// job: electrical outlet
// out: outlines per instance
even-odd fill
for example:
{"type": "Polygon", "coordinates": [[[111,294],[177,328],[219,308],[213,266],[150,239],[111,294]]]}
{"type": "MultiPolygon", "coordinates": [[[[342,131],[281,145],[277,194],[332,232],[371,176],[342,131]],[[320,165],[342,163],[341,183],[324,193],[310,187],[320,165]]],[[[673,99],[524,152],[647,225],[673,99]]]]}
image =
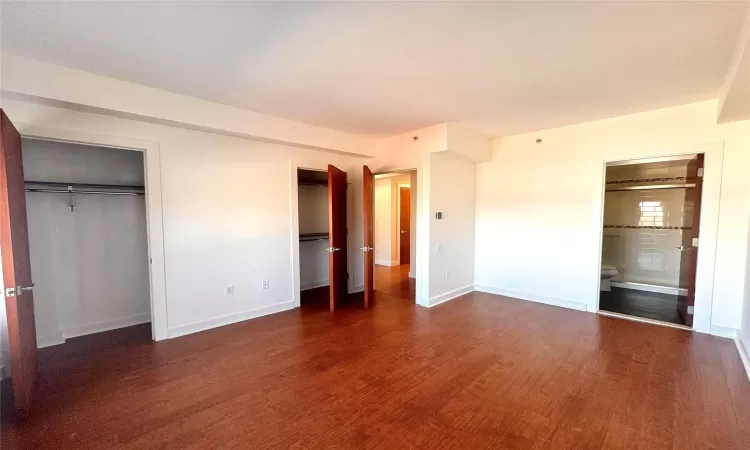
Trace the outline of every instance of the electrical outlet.
{"type": "Polygon", "coordinates": [[[262,289],[265,290],[270,289],[270,280],[263,280],[262,285],[262,289]]]}
{"type": "Polygon", "coordinates": [[[452,273],[451,269],[447,269],[445,273],[446,274],[446,278],[450,278],[451,277],[451,273],[452,273]]]}
{"type": "Polygon", "coordinates": [[[228,285],[226,286],[225,287],[225,296],[231,296],[235,294],[235,287],[232,285],[228,285]]]}
{"type": "Polygon", "coordinates": [[[437,244],[436,248],[436,252],[438,252],[438,253],[442,252],[442,244],[437,244]]]}

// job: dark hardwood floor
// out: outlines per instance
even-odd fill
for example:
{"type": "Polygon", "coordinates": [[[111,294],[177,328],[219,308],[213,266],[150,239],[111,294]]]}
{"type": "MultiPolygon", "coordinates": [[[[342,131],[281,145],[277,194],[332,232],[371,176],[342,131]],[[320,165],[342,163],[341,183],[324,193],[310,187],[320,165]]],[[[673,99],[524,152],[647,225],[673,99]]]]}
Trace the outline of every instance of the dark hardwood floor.
{"type": "Polygon", "coordinates": [[[415,280],[408,277],[410,267],[409,263],[404,265],[392,266],[375,265],[374,274],[374,287],[375,291],[395,297],[406,299],[413,301],[415,300],[415,280]]]}
{"type": "Polygon", "coordinates": [[[260,448],[567,449],[750,449],[750,385],[732,340],[474,292],[429,310],[379,292],[370,311],[353,306],[333,313],[310,306],[159,343],[150,342],[147,325],[75,339],[40,351],[40,382],[36,409],[27,423],[15,424],[3,413],[2,448],[148,449],[153,448],[260,448]]]}
{"type": "Polygon", "coordinates": [[[684,325],[684,321],[680,317],[677,309],[678,305],[679,296],[614,287],[609,291],[601,291],[599,308],[602,310],[644,318],[682,325],[684,325]]]}

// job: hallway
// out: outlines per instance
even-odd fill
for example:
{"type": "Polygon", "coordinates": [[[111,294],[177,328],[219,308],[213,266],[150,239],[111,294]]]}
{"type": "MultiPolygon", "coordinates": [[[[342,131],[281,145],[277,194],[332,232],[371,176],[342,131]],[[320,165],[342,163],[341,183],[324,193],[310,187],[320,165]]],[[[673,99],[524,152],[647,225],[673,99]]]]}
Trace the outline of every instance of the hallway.
{"type": "Polygon", "coordinates": [[[375,276],[374,281],[375,291],[399,298],[407,299],[413,301],[415,300],[415,279],[409,278],[410,264],[404,264],[396,266],[385,266],[376,264],[374,272],[375,276]]]}

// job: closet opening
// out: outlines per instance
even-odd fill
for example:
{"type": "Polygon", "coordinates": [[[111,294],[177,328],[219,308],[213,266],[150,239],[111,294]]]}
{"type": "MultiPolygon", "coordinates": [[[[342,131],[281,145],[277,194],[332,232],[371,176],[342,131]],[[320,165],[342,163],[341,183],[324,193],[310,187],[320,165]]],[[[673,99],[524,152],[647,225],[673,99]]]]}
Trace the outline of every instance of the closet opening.
{"type": "Polygon", "coordinates": [[[635,161],[608,163],[606,169],[599,300],[599,313],[654,322],[692,329],[697,260],[700,244],[700,219],[704,155],[698,154],[663,159],[657,162],[635,161]]]}
{"type": "Polygon", "coordinates": [[[373,274],[375,291],[392,297],[415,301],[416,247],[417,238],[416,231],[417,177],[416,170],[374,174],[373,213],[374,247],[373,251],[374,267],[373,274]]]}
{"type": "Polygon", "coordinates": [[[329,255],[328,250],[330,246],[329,233],[328,180],[328,172],[308,169],[297,169],[298,189],[299,235],[300,307],[311,308],[319,307],[328,309],[329,299],[329,255]]]}
{"type": "Polygon", "coordinates": [[[96,334],[85,339],[151,341],[151,293],[145,189],[144,153],[140,151],[101,147],[33,138],[22,138],[22,156],[30,261],[33,284],[34,321],[38,348],[60,345],[71,339],[96,334]],[[124,328],[129,330],[112,332],[124,328]]]}
{"type": "Polygon", "coordinates": [[[348,288],[349,280],[347,250],[348,237],[347,222],[347,173],[330,164],[327,171],[297,168],[299,247],[300,307],[307,309],[325,309],[333,311],[348,303],[348,288]]]}

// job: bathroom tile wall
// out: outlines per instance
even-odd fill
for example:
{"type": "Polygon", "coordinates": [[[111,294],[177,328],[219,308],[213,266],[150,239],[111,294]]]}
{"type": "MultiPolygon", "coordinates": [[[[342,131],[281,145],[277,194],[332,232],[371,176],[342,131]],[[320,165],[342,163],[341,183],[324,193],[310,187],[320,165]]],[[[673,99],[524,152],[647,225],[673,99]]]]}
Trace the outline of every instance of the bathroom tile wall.
{"type": "MultiPolygon", "coordinates": [[[[661,189],[655,190],[605,192],[604,233],[602,263],[616,266],[620,274],[616,280],[674,287],[679,287],[681,251],[677,249],[682,243],[682,235],[692,231],[680,229],[691,225],[683,223],[683,218],[685,207],[685,189],[661,189]]],[[[676,162],[612,167],[607,169],[607,182],[635,179],[644,179],[668,177],[684,177],[686,173],[685,162],[676,162]]],[[[652,184],[679,183],[683,181],[670,182],[660,181],[652,184]]]]}

